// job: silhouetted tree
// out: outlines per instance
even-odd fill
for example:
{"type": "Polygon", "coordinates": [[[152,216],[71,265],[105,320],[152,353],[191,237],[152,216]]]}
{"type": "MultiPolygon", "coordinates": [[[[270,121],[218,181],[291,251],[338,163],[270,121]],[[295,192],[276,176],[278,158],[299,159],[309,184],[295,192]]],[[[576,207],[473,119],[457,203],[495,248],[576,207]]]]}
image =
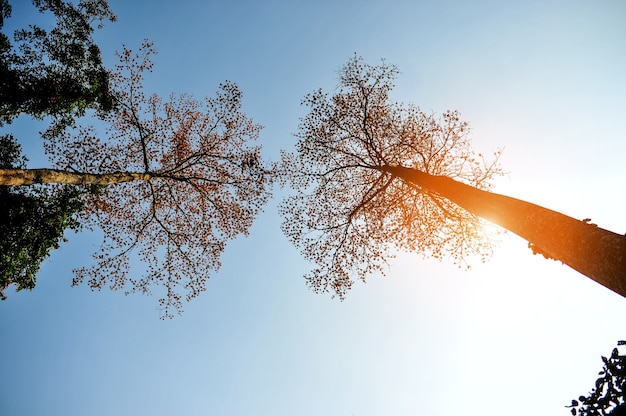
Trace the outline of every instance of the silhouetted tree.
{"type": "Polygon", "coordinates": [[[319,265],[307,277],[310,287],[319,292],[333,291],[342,299],[357,277],[362,280],[373,271],[382,271],[392,249],[415,251],[439,258],[449,257],[462,265],[470,255],[484,258],[491,252],[489,242],[482,231],[480,218],[490,221],[525,238],[534,252],[562,262],[626,297],[626,237],[530,203],[490,192],[489,180],[501,173],[497,163],[499,152],[491,162],[472,151],[468,137],[468,125],[452,110],[437,118],[414,106],[391,102],[388,98],[398,71],[393,65],[369,66],[356,56],[340,71],[340,85],[332,97],[320,90],[306,96],[303,103],[311,108],[299,125],[296,153],[282,153],[282,183],[289,183],[298,192],[283,202],[281,212],[284,217],[283,230],[305,257],[319,265]]]}
{"type": "MultiPolygon", "coordinates": [[[[572,400],[571,405],[566,407],[571,408],[571,414],[575,416],[626,416],[626,403],[624,395],[626,391],[626,355],[621,355],[618,348],[614,348],[610,357],[601,357],[604,364],[603,370],[599,372],[600,377],[596,380],[595,387],[587,396],[581,396],[576,400],[572,400]]],[[[626,341],[619,341],[617,346],[626,345],[626,341]]]]}
{"type": "Polygon", "coordinates": [[[167,103],[156,95],[146,96],[142,89],[143,74],[151,69],[152,44],[146,42],[137,55],[126,49],[119,55],[121,63],[110,77],[116,103],[114,111],[102,115],[102,119],[108,126],[106,139],[102,139],[94,127],[84,127],[70,131],[55,139],[47,140],[45,146],[55,165],[55,169],[0,169],[0,185],[25,186],[41,183],[59,183],[95,186],[97,191],[83,195],[88,224],[104,230],[104,241],[93,266],[76,269],[75,285],[85,280],[92,289],[110,288],[149,293],[152,285],[164,285],[166,294],[159,301],[166,318],[182,308],[182,291],[188,301],[204,291],[209,274],[220,267],[219,259],[227,241],[247,232],[257,214],[268,197],[269,170],[263,166],[259,147],[248,145],[257,138],[261,128],[241,112],[241,93],[234,83],[224,82],[216,96],[200,101],[188,94],[172,95],[167,103]],[[146,265],[142,276],[130,275],[131,252],[146,265]]]}

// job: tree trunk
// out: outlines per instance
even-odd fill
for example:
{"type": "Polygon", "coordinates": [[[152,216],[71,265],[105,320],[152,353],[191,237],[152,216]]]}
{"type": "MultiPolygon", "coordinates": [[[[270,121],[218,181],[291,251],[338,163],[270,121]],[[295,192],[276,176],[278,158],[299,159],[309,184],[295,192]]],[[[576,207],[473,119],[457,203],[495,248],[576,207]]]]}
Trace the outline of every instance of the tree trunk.
{"type": "Polygon", "coordinates": [[[0,169],[0,186],[20,186],[44,183],[55,183],[89,185],[100,185],[105,186],[118,183],[140,180],[148,180],[152,178],[153,174],[145,173],[121,172],[102,174],[96,174],[73,172],[63,170],[49,169],[0,169]]]}
{"type": "Polygon", "coordinates": [[[475,188],[447,177],[431,175],[415,169],[402,167],[384,166],[382,170],[426,190],[437,194],[455,203],[469,212],[497,224],[527,240],[534,252],[542,254],[547,258],[558,260],[626,298],[626,236],[609,231],[588,223],[528,202],[475,188]]]}

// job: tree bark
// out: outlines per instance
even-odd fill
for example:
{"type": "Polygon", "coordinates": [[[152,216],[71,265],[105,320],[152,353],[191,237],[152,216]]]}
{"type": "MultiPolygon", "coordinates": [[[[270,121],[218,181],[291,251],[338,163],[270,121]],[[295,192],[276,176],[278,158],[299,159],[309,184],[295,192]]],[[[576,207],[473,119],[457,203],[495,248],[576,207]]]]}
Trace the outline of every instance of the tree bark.
{"type": "Polygon", "coordinates": [[[155,176],[149,173],[120,172],[101,174],[94,174],[52,169],[0,169],[0,186],[21,186],[45,183],[57,183],[83,185],[100,185],[105,186],[125,182],[141,180],[149,180],[155,176]]]}
{"type": "Polygon", "coordinates": [[[534,252],[542,254],[547,258],[558,260],[586,276],[626,298],[626,236],[606,230],[584,221],[578,220],[560,213],[525,201],[478,189],[443,176],[434,176],[416,169],[394,166],[383,166],[382,170],[428,191],[435,193],[451,201],[475,215],[495,223],[527,240],[534,252]]]}

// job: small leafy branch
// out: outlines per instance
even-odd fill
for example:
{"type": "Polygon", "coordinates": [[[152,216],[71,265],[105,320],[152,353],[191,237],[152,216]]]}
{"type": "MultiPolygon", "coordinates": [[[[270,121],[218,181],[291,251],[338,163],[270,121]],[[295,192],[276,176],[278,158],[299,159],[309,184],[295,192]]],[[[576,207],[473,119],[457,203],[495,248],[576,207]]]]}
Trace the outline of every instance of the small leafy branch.
{"type": "MultiPolygon", "coordinates": [[[[565,407],[571,408],[571,414],[575,416],[622,416],[626,415],[626,403],[624,397],[624,393],[626,390],[626,355],[620,353],[619,348],[614,348],[610,357],[602,357],[604,364],[603,370],[599,372],[600,377],[596,380],[595,387],[587,396],[581,396],[576,400],[572,400],[571,405],[565,407]]],[[[618,341],[618,346],[622,346],[626,345],[626,340],[618,341]]]]}

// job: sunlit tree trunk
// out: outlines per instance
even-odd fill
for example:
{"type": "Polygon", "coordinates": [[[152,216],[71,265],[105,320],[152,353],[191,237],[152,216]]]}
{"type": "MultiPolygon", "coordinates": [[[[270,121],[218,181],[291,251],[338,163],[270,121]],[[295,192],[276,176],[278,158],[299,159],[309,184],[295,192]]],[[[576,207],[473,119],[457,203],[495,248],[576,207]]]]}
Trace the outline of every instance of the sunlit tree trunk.
{"type": "Polygon", "coordinates": [[[94,174],[52,169],[0,169],[0,185],[11,186],[21,186],[45,183],[80,184],[87,185],[100,185],[105,186],[118,183],[141,180],[150,180],[154,175],[147,173],[120,172],[101,174],[94,174]]]}
{"type": "Polygon", "coordinates": [[[475,188],[443,176],[434,176],[415,169],[393,166],[385,166],[380,169],[417,186],[446,198],[475,215],[497,224],[527,240],[535,253],[539,253],[548,258],[558,260],[626,298],[626,236],[615,233],[540,206],[517,199],[475,188]]]}

